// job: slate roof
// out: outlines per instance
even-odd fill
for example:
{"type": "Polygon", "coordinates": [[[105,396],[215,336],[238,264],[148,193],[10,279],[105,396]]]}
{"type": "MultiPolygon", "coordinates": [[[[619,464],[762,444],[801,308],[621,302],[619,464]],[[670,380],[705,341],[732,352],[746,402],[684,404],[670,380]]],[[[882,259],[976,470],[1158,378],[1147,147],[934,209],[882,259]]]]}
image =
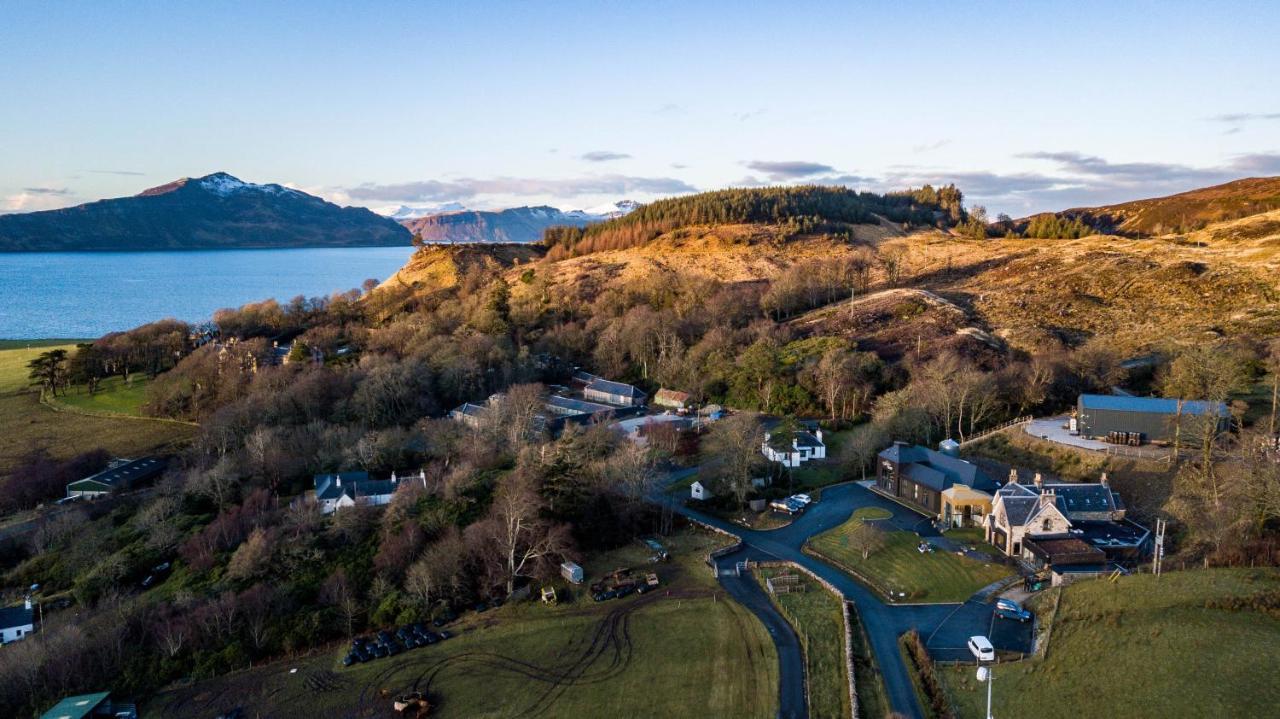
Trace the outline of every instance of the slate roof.
{"type": "Polygon", "coordinates": [[[451,414],[455,414],[473,417],[480,417],[485,409],[484,405],[479,405],[471,403],[465,403],[452,410],[451,414]]]}
{"type": "Polygon", "coordinates": [[[546,405],[553,407],[566,413],[594,414],[602,412],[613,411],[614,407],[598,403],[555,395],[550,395],[546,401],[546,405]]]}
{"type": "Polygon", "coordinates": [[[1046,483],[1043,488],[1053,491],[1058,498],[1059,507],[1068,515],[1080,512],[1109,512],[1117,509],[1115,500],[1116,494],[1108,487],[1099,483],[1046,483]]]}
{"type": "MultiPolygon", "coordinates": [[[[1178,399],[1087,394],[1082,394],[1079,398],[1079,404],[1082,408],[1091,409],[1173,415],[1178,413],[1178,399]]],[[[1182,403],[1182,413],[1189,415],[1210,415],[1216,408],[1218,417],[1228,417],[1229,413],[1226,404],[1197,400],[1187,400],[1182,403]]]]}
{"type": "Polygon", "coordinates": [[[0,608],[0,628],[10,628],[30,625],[34,623],[34,610],[26,608],[24,604],[16,607],[4,607],[0,608]]]}
{"type": "Polygon", "coordinates": [[[1010,527],[1025,526],[1039,505],[1039,497],[1018,496],[1014,497],[1006,496],[1002,501],[1010,527]]]}
{"type": "Polygon", "coordinates": [[[316,495],[316,500],[329,500],[338,499],[345,495],[354,498],[364,496],[385,495],[394,493],[398,484],[390,480],[370,480],[367,472],[350,472],[319,474],[314,476],[316,495]],[[335,481],[340,478],[341,482],[335,481]]]}
{"type": "Polygon", "coordinates": [[[797,431],[794,436],[797,442],[797,446],[801,448],[810,448],[825,447],[824,443],[813,434],[807,431],[797,431]]]}
{"type": "Polygon", "coordinates": [[[955,483],[963,484],[977,490],[990,492],[995,490],[997,486],[993,480],[974,464],[919,445],[908,445],[897,443],[880,452],[879,457],[904,467],[903,472],[910,478],[906,465],[924,466],[944,476],[939,485],[935,477],[928,473],[921,473],[922,483],[939,491],[955,483]]]}
{"type": "Polygon", "coordinates": [[[646,394],[630,384],[615,382],[598,378],[594,378],[586,387],[586,390],[594,391],[612,395],[617,395],[632,398],[642,398],[647,396],[646,394]]]}

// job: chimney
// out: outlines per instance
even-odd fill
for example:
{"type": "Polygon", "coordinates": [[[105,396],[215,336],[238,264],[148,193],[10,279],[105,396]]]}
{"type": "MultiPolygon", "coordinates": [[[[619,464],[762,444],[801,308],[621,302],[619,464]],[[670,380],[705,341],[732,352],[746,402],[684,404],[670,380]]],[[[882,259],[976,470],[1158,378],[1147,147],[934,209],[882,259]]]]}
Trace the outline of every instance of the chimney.
{"type": "Polygon", "coordinates": [[[334,475],[334,478],[336,486],[341,487],[342,483],[340,475],[334,475]]]}
{"type": "Polygon", "coordinates": [[[1016,484],[1018,481],[1018,475],[1016,469],[1011,469],[1009,474],[1008,483],[1011,484],[1016,484]]]}
{"type": "Polygon", "coordinates": [[[1109,479],[1106,473],[1107,472],[1103,472],[1099,480],[1101,485],[1105,487],[1109,488],[1109,479]]]}
{"type": "Polygon", "coordinates": [[[393,471],[390,478],[393,484],[398,484],[398,479],[394,470],[393,471]]]}
{"type": "Polygon", "coordinates": [[[425,489],[426,485],[425,470],[420,469],[419,477],[422,483],[423,488],[425,489]]]}
{"type": "Polygon", "coordinates": [[[1043,489],[1043,481],[1042,477],[1040,473],[1035,473],[1033,482],[1037,489],[1043,489]]]}
{"type": "Polygon", "coordinates": [[[32,610],[33,606],[31,596],[29,593],[25,598],[25,602],[24,602],[26,610],[32,610]]]}

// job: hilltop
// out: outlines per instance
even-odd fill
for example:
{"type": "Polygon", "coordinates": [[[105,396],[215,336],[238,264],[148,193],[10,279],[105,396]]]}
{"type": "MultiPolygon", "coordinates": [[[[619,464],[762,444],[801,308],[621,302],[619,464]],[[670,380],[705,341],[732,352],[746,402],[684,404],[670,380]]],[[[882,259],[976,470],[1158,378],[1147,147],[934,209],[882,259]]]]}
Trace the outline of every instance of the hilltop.
{"type": "MultiPolygon", "coordinates": [[[[1046,214],[1069,222],[1078,221],[1097,233],[1133,237],[1147,237],[1194,232],[1216,224],[1280,209],[1280,177],[1248,178],[1167,196],[1096,207],[1068,209],[1060,212],[1046,214]]],[[[1019,230],[1025,230],[1040,215],[1018,221],[1019,230]]]]}
{"type": "Polygon", "coordinates": [[[498,211],[485,211],[467,210],[433,214],[401,221],[407,229],[426,243],[533,243],[540,240],[546,228],[554,226],[582,226],[604,219],[581,212],[567,213],[549,206],[511,208],[498,211]]]}
{"type": "Polygon", "coordinates": [[[64,209],[0,216],[0,251],[151,250],[388,246],[409,245],[411,234],[397,223],[363,208],[342,207],[300,191],[275,184],[253,184],[221,172],[197,178],[185,178],[145,190],[135,196],[102,200],[64,209]]]}

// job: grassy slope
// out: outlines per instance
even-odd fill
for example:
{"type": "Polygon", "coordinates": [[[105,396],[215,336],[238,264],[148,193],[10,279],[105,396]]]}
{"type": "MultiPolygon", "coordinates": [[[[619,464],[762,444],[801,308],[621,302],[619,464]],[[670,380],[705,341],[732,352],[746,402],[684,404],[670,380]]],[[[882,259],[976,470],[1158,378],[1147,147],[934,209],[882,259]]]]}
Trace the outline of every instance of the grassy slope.
{"type": "MultiPolygon", "coordinates": [[[[799,576],[807,591],[770,595],[772,599],[795,629],[804,648],[810,693],[810,714],[816,717],[848,717],[850,712],[843,639],[844,631],[840,600],[804,575],[799,576]]],[[[783,574],[798,574],[793,569],[764,569],[759,574],[762,585],[766,578],[783,574]]]]}
{"type": "MultiPolygon", "coordinates": [[[[532,602],[511,605],[479,615],[467,614],[452,630],[459,635],[448,642],[350,668],[339,667],[340,648],[304,659],[283,661],[164,692],[145,708],[145,716],[170,717],[204,716],[234,706],[244,706],[248,716],[297,717],[343,716],[392,717],[390,696],[414,686],[427,687],[441,704],[437,717],[503,717],[523,714],[544,696],[552,701],[542,717],[652,717],[656,716],[773,717],[777,706],[777,658],[766,630],[748,611],[726,598],[701,560],[717,540],[701,535],[680,535],[668,542],[674,561],[655,568],[667,585],[657,593],[596,604],[578,587],[575,599],[551,608],[532,602]],[[560,675],[585,650],[608,614],[632,609],[618,630],[630,639],[615,652],[612,647],[555,691],[550,683],[522,676],[504,656],[560,675]]],[[[589,581],[618,566],[640,567],[648,553],[637,544],[590,560],[584,566],[589,581]]]]}
{"type": "Polygon", "coordinates": [[[141,407],[146,400],[147,379],[144,375],[139,374],[134,376],[127,386],[120,377],[111,377],[102,382],[97,393],[90,395],[84,387],[74,387],[67,393],[57,398],[60,404],[92,412],[106,412],[137,416],[142,416],[141,407]]]}
{"type": "Polygon", "coordinates": [[[843,524],[809,540],[815,550],[872,583],[880,592],[907,593],[904,601],[923,602],[962,602],[982,587],[1010,575],[1010,570],[1003,565],[981,562],[940,551],[924,554],[916,550],[920,538],[912,532],[898,531],[886,533],[884,546],[864,560],[860,552],[848,545],[848,536],[862,524],[860,519],[852,518],[843,524]]]}
{"type": "Polygon", "coordinates": [[[28,386],[26,363],[49,347],[0,350],[0,475],[6,473],[23,454],[37,447],[46,447],[54,457],[66,458],[101,446],[120,456],[135,456],[190,439],[195,429],[191,427],[167,422],[149,422],[85,416],[68,412],[56,412],[40,404],[37,393],[28,386]]]}
{"type": "MultiPolygon", "coordinates": [[[[1047,658],[998,667],[993,687],[995,715],[1045,717],[1121,716],[1134,718],[1270,716],[1280,704],[1280,616],[1256,611],[1234,611],[1206,608],[1208,599],[1250,596],[1263,592],[1280,593],[1280,573],[1273,569],[1220,569],[1169,573],[1158,579],[1150,575],[1126,577],[1114,584],[1099,580],[1066,587],[1052,632],[1047,658]]],[[[947,668],[942,674],[961,717],[981,717],[985,709],[985,687],[977,684],[972,666],[947,668]]]]}

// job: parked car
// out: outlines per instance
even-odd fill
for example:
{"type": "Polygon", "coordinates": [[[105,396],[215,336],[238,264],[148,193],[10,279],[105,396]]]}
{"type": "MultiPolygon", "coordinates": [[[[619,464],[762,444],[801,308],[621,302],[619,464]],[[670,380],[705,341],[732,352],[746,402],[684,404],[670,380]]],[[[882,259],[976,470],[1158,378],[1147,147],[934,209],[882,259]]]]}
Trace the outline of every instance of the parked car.
{"type": "Polygon", "coordinates": [[[996,601],[995,614],[998,617],[1024,622],[1030,621],[1033,617],[1032,613],[1024,608],[1016,602],[1010,599],[1001,598],[996,601]]]}
{"type": "Polygon", "coordinates": [[[807,506],[809,504],[813,501],[809,494],[801,493],[792,496],[791,498],[807,506]]]}
{"type": "Polygon", "coordinates": [[[447,640],[453,637],[452,633],[446,630],[442,630],[439,634],[439,639],[442,641],[447,640]]]}
{"type": "Polygon", "coordinates": [[[971,636],[968,641],[968,648],[975,658],[979,661],[994,661],[995,657],[995,649],[986,636],[971,636]]]}

